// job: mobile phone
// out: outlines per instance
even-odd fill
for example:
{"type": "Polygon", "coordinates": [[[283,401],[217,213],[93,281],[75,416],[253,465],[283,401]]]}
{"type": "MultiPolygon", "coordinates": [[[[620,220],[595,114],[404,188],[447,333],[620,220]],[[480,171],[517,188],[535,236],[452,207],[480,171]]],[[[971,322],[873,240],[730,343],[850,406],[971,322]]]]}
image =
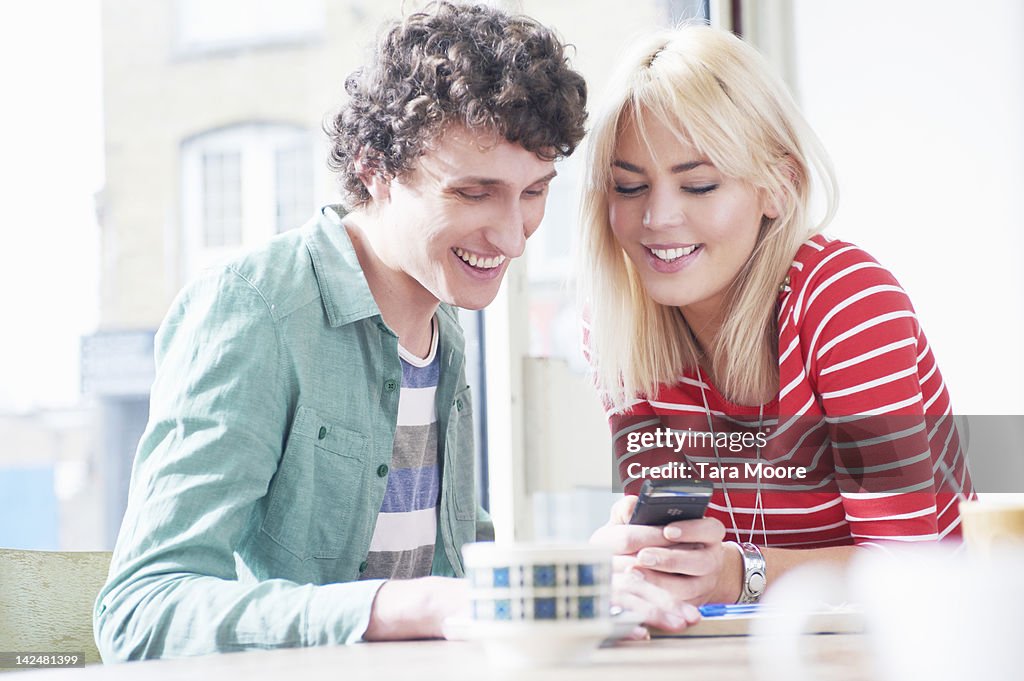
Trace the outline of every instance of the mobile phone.
{"type": "Polygon", "coordinates": [[[631,519],[630,524],[658,526],[681,520],[697,519],[703,517],[714,488],[712,483],[698,480],[648,480],[644,481],[631,519]]]}

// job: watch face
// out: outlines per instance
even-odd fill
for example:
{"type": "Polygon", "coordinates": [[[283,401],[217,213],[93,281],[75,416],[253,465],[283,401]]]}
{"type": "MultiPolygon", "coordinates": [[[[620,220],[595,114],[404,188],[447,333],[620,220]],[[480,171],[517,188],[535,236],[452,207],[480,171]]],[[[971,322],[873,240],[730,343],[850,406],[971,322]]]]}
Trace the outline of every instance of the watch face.
{"type": "Polygon", "coordinates": [[[766,585],[766,581],[764,573],[760,571],[753,571],[748,577],[746,581],[746,587],[751,594],[758,596],[764,591],[766,585]]]}

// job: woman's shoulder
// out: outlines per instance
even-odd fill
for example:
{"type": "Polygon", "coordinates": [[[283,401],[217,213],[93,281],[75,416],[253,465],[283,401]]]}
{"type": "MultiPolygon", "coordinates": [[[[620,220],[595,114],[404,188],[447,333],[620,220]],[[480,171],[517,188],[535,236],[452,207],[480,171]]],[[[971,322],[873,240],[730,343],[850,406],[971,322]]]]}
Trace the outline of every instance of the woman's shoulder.
{"type": "Polygon", "coordinates": [[[792,302],[800,307],[812,296],[824,294],[826,289],[837,295],[854,293],[875,286],[900,286],[894,275],[865,250],[854,244],[820,234],[816,234],[803,243],[795,256],[788,275],[789,286],[793,293],[792,302]]]}
{"type": "Polygon", "coordinates": [[[905,291],[892,273],[867,252],[854,244],[816,234],[800,247],[790,270],[789,288],[780,302],[780,343],[786,343],[782,332],[819,335],[826,332],[841,335],[873,320],[915,319],[914,308],[905,291]]]}
{"type": "Polygon", "coordinates": [[[820,234],[816,234],[804,242],[798,250],[792,265],[792,269],[801,274],[803,279],[809,279],[824,270],[833,272],[858,263],[870,263],[877,267],[882,268],[875,258],[862,248],[850,242],[820,234]]]}

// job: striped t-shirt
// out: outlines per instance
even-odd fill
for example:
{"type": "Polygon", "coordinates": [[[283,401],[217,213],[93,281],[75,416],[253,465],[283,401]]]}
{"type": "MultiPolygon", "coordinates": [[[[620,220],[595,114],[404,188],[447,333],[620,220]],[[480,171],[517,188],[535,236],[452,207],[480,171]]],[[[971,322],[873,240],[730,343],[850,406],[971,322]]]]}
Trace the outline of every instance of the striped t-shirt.
{"type": "Polygon", "coordinates": [[[683,459],[692,473],[720,468],[738,470],[755,457],[770,466],[807,468],[807,480],[777,480],[764,476],[718,481],[707,514],[723,522],[731,539],[778,547],[805,548],[894,541],[917,542],[959,535],[958,500],[975,496],[951,410],[950,399],[934,357],[906,293],[891,274],[860,248],[818,235],[800,248],[778,300],[780,392],[763,407],[735,405],[727,400],[705,376],[689,370],[674,384],[661,386],[654,399],[633,403],[625,414],[610,414],[617,466],[628,493],[638,493],[637,463],[656,466],[683,459]],[[732,450],[720,445],[717,458],[712,447],[674,449],[628,447],[628,431],[656,427],[674,420],[696,430],[767,432],[765,446],[732,450]],[[762,489],[760,505],[755,490],[762,489]]]}
{"type": "Polygon", "coordinates": [[[437,426],[435,398],[440,366],[437,356],[438,330],[434,321],[430,351],[425,359],[418,358],[399,344],[399,352],[403,374],[392,457],[386,490],[371,541],[366,570],[361,575],[361,579],[405,579],[430,575],[436,535],[440,480],[437,456],[437,426]]]}

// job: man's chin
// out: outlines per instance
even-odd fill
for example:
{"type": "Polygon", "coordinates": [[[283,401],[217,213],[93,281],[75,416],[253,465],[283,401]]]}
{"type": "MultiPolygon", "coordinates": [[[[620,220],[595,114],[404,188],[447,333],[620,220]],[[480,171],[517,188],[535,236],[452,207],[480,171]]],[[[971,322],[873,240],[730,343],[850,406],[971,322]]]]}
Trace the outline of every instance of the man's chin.
{"type": "Polygon", "coordinates": [[[493,302],[493,298],[483,301],[462,301],[456,300],[449,303],[449,304],[464,310],[471,311],[476,311],[483,310],[493,302]]]}
{"type": "Polygon", "coordinates": [[[497,295],[496,290],[493,294],[489,295],[484,294],[480,295],[452,295],[441,298],[442,302],[466,310],[475,311],[484,309],[492,303],[497,295]]]}

